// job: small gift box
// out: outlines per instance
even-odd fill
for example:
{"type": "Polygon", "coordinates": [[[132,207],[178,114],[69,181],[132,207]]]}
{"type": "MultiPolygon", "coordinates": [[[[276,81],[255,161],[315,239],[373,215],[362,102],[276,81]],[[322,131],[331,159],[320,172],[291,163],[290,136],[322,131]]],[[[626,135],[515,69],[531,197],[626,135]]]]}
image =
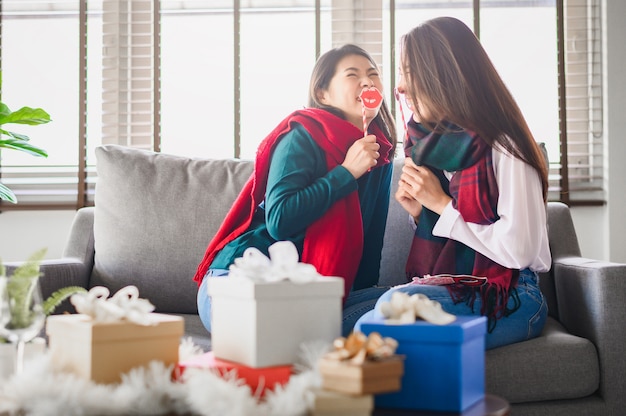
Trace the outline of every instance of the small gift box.
{"type": "Polygon", "coordinates": [[[309,416],[343,416],[347,415],[354,416],[370,416],[374,408],[374,399],[372,395],[367,395],[353,396],[326,390],[317,390],[313,392],[314,396],[313,405],[312,409],[308,413],[309,416]]]}
{"type": "Polygon", "coordinates": [[[323,356],[318,363],[318,368],[322,378],[322,389],[353,395],[360,395],[377,394],[396,391],[400,389],[400,381],[404,370],[403,357],[394,353],[397,347],[396,341],[391,338],[383,338],[377,333],[373,332],[367,338],[363,333],[353,332],[347,339],[339,338],[334,341],[335,350],[323,356]]]}
{"type": "Polygon", "coordinates": [[[138,299],[129,300],[126,296],[127,292],[117,297],[126,299],[123,303],[126,307],[107,302],[102,297],[104,291],[108,296],[108,290],[100,287],[92,289],[87,297],[72,297],[72,301],[79,311],[91,312],[91,316],[84,313],[48,316],[46,326],[50,353],[53,367],[58,370],[71,372],[99,383],[112,383],[121,381],[121,375],[136,367],[143,366],[154,360],[160,361],[167,365],[175,365],[178,361],[178,352],[180,341],[184,331],[184,320],[178,316],[154,313],[138,310],[132,306],[138,299]]]}
{"type": "Polygon", "coordinates": [[[341,278],[320,276],[311,265],[298,263],[298,253],[292,242],[277,242],[269,248],[271,260],[255,249],[248,248],[243,257],[235,261],[228,278],[210,278],[207,285],[212,307],[211,333],[212,337],[212,349],[216,358],[235,362],[252,367],[264,367],[294,364],[297,360],[303,343],[317,341],[330,342],[341,334],[342,300],[345,284],[341,278]]]}
{"type": "Polygon", "coordinates": [[[378,394],[388,392],[398,391],[401,386],[401,379],[404,369],[402,358],[396,357],[386,359],[379,361],[367,361],[359,365],[326,359],[320,360],[319,366],[319,370],[322,376],[322,385],[323,389],[354,395],[378,394]]]}
{"type": "Polygon", "coordinates": [[[233,362],[219,359],[215,357],[213,352],[207,352],[207,353],[190,358],[179,363],[174,370],[174,379],[181,380],[186,369],[195,368],[215,370],[221,375],[229,375],[234,373],[238,378],[243,380],[251,389],[253,394],[263,397],[268,390],[273,390],[279,385],[284,385],[289,381],[293,368],[291,365],[254,368],[233,362]]]}
{"type": "Polygon", "coordinates": [[[401,382],[401,391],[377,395],[374,400],[377,408],[393,408],[449,412],[462,412],[485,397],[485,347],[486,317],[458,316],[452,323],[438,325],[423,321],[418,321],[408,324],[390,325],[382,321],[363,322],[360,329],[366,334],[375,331],[384,336],[392,337],[398,341],[397,353],[405,356],[405,370],[401,382]]]}

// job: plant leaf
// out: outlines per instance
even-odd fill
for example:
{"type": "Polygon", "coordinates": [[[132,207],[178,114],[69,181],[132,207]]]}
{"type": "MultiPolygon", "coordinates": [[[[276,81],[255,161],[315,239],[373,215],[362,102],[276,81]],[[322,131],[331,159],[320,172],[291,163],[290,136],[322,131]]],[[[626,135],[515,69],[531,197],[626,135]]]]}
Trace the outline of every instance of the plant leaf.
{"type": "Polygon", "coordinates": [[[15,195],[11,190],[1,183],[0,184],[0,199],[16,204],[17,203],[17,199],[15,195]]]}
{"type": "Polygon", "coordinates": [[[8,106],[4,103],[0,102],[0,117],[4,117],[8,116],[11,112],[8,106]]]}
{"type": "Polygon", "coordinates": [[[38,125],[47,123],[51,121],[50,116],[46,111],[40,108],[33,108],[25,106],[14,112],[4,113],[0,113],[0,125],[11,123],[15,124],[38,125]]]}
{"type": "MultiPolygon", "coordinates": [[[[20,140],[26,142],[30,140],[29,136],[22,134],[9,131],[0,128],[0,133],[4,135],[8,136],[13,139],[20,140]]],[[[4,139],[7,140],[12,140],[10,139],[4,139]]]]}
{"type": "Polygon", "coordinates": [[[3,130],[1,130],[2,133],[7,135],[11,137],[10,139],[0,139],[0,148],[5,148],[22,151],[35,156],[45,157],[49,156],[46,151],[38,147],[31,145],[28,141],[28,137],[14,133],[3,130]]]}
{"type": "Polygon", "coordinates": [[[58,290],[53,293],[44,301],[43,306],[44,311],[45,315],[49,315],[53,313],[57,306],[59,306],[64,300],[77,293],[85,293],[88,291],[84,288],[79,286],[68,286],[58,290]]]}
{"type": "Polygon", "coordinates": [[[29,304],[31,300],[40,275],[40,264],[48,248],[43,248],[32,254],[28,259],[15,269],[7,284],[7,289],[11,302],[11,316],[10,325],[14,328],[24,328],[31,324],[31,314],[29,308],[29,304]]]}
{"type": "Polygon", "coordinates": [[[13,274],[13,278],[29,278],[33,276],[39,276],[40,272],[40,264],[44,257],[47,251],[47,248],[42,248],[34,253],[23,263],[14,270],[13,274]]]}

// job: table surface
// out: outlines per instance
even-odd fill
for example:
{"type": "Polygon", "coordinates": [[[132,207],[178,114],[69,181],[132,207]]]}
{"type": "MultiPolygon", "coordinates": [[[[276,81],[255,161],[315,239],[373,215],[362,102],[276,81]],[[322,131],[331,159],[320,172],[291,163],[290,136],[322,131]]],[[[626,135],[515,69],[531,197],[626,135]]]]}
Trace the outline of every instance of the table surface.
{"type": "Polygon", "coordinates": [[[486,394],[484,399],[464,411],[460,413],[456,412],[442,412],[418,410],[394,409],[384,409],[378,408],[373,411],[373,416],[507,416],[510,412],[510,405],[506,400],[498,396],[486,394]]]}

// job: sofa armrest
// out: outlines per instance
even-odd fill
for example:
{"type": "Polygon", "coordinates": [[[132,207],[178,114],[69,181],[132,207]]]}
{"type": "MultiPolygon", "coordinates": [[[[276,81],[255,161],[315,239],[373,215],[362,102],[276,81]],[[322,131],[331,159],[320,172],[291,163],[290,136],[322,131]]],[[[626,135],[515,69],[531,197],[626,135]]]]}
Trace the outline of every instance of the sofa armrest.
{"type": "Polygon", "coordinates": [[[94,247],[94,219],[95,207],[84,207],[77,211],[70,229],[69,237],[63,253],[63,258],[76,258],[84,264],[90,269],[93,267],[95,250],[94,247]]]}
{"type": "MultiPolygon", "coordinates": [[[[42,261],[40,265],[41,274],[40,283],[42,295],[45,299],[57,290],[70,286],[79,286],[88,289],[94,262],[94,234],[93,230],[94,212],[94,207],[86,207],[78,210],[74,218],[70,231],[68,240],[61,259],[47,259],[42,261]]],[[[56,308],[54,313],[74,312],[74,308],[67,299],[60,306],[56,308]]],[[[10,262],[6,264],[8,274],[12,273],[22,262],[10,262]]]]}
{"type": "MultiPolygon", "coordinates": [[[[626,291],[626,264],[622,264],[592,260],[576,256],[559,258],[553,263],[556,294],[560,321],[571,334],[586,338],[594,343],[598,351],[601,368],[599,393],[608,403],[618,405],[623,402],[623,395],[626,390],[626,362],[623,358],[623,349],[626,344],[626,326],[623,321],[626,314],[626,303],[623,296],[626,291]]],[[[606,414],[620,414],[624,409],[616,408],[606,414]]]]}
{"type": "MultiPolygon", "coordinates": [[[[41,276],[39,280],[43,298],[45,299],[59,289],[70,286],[79,286],[88,289],[89,279],[92,267],[88,267],[78,259],[68,258],[63,259],[43,260],[40,265],[41,276]]],[[[58,314],[67,312],[74,313],[75,311],[69,300],[65,300],[62,304],[55,309],[54,313],[58,314]]],[[[15,268],[19,266],[22,262],[11,262],[6,264],[7,271],[10,275],[15,268]]]]}

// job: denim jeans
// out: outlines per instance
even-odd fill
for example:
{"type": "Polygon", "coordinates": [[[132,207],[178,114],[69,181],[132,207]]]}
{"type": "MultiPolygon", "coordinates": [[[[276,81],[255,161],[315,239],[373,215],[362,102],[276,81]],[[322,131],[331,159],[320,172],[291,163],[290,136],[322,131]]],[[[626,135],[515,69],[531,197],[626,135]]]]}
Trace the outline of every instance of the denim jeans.
{"type": "Polygon", "coordinates": [[[389,287],[374,287],[360,289],[355,291],[351,291],[345,302],[343,307],[342,328],[342,336],[347,337],[352,331],[358,319],[366,313],[373,310],[379,297],[389,290],[389,287]]]}
{"type": "MultiPolygon", "coordinates": [[[[343,308],[342,331],[343,336],[347,336],[352,330],[357,320],[365,313],[373,309],[375,304],[379,297],[389,289],[388,287],[372,287],[351,292],[346,300],[343,308]]],[[[211,303],[210,298],[207,293],[207,283],[209,278],[227,278],[229,271],[224,269],[210,269],[205,276],[199,288],[197,298],[197,302],[200,319],[207,330],[211,332],[211,303]]]]}
{"type": "MultiPolygon", "coordinates": [[[[536,273],[525,268],[520,273],[517,289],[521,305],[516,311],[507,317],[503,317],[498,320],[494,329],[486,335],[486,349],[490,349],[505,345],[530,339],[541,335],[547,316],[547,303],[539,287],[539,278],[536,273]]],[[[454,304],[445,286],[436,286],[408,284],[394,287],[383,294],[376,303],[375,309],[364,314],[355,324],[355,330],[360,330],[361,323],[382,318],[379,308],[380,302],[389,301],[394,291],[402,291],[410,295],[418,293],[425,294],[429,299],[440,302],[444,310],[455,315],[480,315],[481,301],[480,297],[476,298],[473,309],[464,302],[454,304]]],[[[509,298],[509,307],[513,304],[514,300],[509,298]]]]}
{"type": "Polygon", "coordinates": [[[209,269],[206,274],[199,288],[197,296],[197,303],[199,316],[203,324],[208,331],[211,332],[211,303],[207,291],[207,283],[209,278],[227,278],[228,276],[229,270],[223,269],[209,269]]]}

